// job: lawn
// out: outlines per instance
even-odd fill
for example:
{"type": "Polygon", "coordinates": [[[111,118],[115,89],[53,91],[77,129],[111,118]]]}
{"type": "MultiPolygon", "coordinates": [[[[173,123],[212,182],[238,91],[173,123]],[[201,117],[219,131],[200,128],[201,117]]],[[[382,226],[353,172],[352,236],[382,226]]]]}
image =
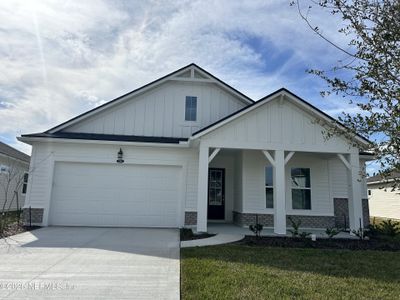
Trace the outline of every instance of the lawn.
{"type": "Polygon", "coordinates": [[[400,299],[400,252],[364,251],[277,248],[240,245],[229,245],[181,249],[181,289],[182,299],[351,299],[400,299]]]}

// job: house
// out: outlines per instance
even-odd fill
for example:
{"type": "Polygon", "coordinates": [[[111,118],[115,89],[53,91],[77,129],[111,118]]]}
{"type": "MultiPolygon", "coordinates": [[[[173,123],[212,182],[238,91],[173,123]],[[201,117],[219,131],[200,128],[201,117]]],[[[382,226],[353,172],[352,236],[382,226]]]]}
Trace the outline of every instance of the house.
{"type": "Polygon", "coordinates": [[[20,210],[23,206],[25,201],[25,195],[27,190],[27,186],[29,174],[28,174],[30,159],[30,157],[24,153],[17,150],[0,141],[0,212],[20,210]]]}
{"type": "MultiPolygon", "coordinates": [[[[361,147],[369,147],[369,141],[359,135],[349,140],[343,136],[335,136],[327,140],[323,134],[325,122],[331,123],[333,119],[286,89],[281,89],[255,102],[195,64],[190,64],[149,84],[41,133],[22,135],[19,140],[32,145],[31,178],[28,187],[25,209],[31,207],[31,219],[38,225],[172,227],[194,226],[199,232],[206,232],[208,222],[232,222],[240,226],[247,226],[255,221],[255,214],[265,226],[273,228],[277,234],[284,234],[289,224],[288,217],[302,221],[303,228],[324,228],[337,225],[356,229],[368,223],[368,205],[365,181],[361,180],[360,173],[371,156],[360,151],[361,147]]],[[[337,122],[338,127],[346,129],[337,122]]]]}
{"type": "Polygon", "coordinates": [[[371,217],[382,217],[387,218],[396,219],[400,220],[400,189],[393,189],[393,183],[396,178],[400,179],[400,172],[393,172],[389,177],[384,179],[379,175],[377,175],[367,178],[368,194],[370,213],[371,217]]]}

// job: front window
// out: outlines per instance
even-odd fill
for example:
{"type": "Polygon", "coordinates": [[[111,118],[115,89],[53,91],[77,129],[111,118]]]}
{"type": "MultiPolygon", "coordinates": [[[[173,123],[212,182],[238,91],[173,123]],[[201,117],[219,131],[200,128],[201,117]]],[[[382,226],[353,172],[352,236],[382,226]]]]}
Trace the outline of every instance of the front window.
{"type": "Polygon", "coordinates": [[[292,208],[296,209],[311,210],[311,191],[310,172],[310,168],[291,168],[292,194],[292,208]]]}
{"type": "Polygon", "coordinates": [[[186,96],[185,109],[185,120],[188,121],[196,121],[197,117],[197,97],[191,96],[186,96]]]}
{"type": "Polygon", "coordinates": [[[22,194],[26,194],[28,181],[29,174],[28,173],[24,173],[23,180],[22,190],[22,194]]]}
{"type": "Polygon", "coordinates": [[[273,208],[273,168],[269,166],[265,167],[265,186],[266,204],[266,208],[273,208]]]}

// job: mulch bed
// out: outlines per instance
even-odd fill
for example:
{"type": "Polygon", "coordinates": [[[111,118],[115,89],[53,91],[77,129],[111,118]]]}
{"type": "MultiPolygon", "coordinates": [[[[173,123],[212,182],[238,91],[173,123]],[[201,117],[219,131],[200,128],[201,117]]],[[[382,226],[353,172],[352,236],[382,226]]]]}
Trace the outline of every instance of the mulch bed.
{"type": "Polygon", "coordinates": [[[192,230],[191,229],[183,228],[180,232],[180,240],[182,241],[186,241],[193,240],[202,239],[214,236],[215,234],[204,233],[198,234],[194,234],[192,230]]]}
{"type": "Polygon", "coordinates": [[[307,239],[286,237],[262,237],[258,238],[254,236],[245,236],[245,238],[236,243],[239,244],[253,246],[281,247],[290,248],[304,248],[327,249],[337,249],[360,250],[369,250],[392,251],[400,251],[400,241],[395,240],[383,239],[358,240],[354,239],[317,239],[315,242],[308,238],[307,239]]]}
{"type": "Polygon", "coordinates": [[[21,233],[28,231],[31,231],[40,228],[40,226],[24,226],[16,222],[8,225],[4,230],[2,234],[0,234],[0,238],[4,238],[21,233]]]}

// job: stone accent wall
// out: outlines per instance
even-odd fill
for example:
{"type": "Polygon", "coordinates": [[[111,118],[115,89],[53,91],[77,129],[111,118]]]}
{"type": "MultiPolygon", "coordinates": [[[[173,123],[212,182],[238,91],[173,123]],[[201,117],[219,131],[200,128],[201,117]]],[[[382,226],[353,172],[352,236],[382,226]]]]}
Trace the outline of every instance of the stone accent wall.
{"type": "Polygon", "coordinates": [[[185,212],[185,225],[196,225],[197,223],[197,212],[185,212]]]}
{"type": "Polygon", "coordinates": [[[289,219],[289,216],[294,222],[298,223],[297,222],[301,221],[300,228],[321,228],[334,227],[335,225],[335,217],[331,216],[317,216],[295,215],[288,215],[287,214],[286,219],[287,228],[291,228],[291,223],[289,219]]]}
{"type": "Polygon", "coordinates": [[[362,199],[362,204],[363,220],[364,228],[368,227],[370,223],[369,205],[368,199],[362,199]]]}
{"type": "Polygon", "coordinates": [[[31,208],[31,215],[30,217],[29,208],[24,208],[23,211],[23,221],[24,225],[29,225],[31,220],[32,225],[33,224],[41,224],[43,221],[43,217],[44,209],[42,208],[31,208]]]}
{"type": "MultiPolygon", "coordinates": [[[[349,216],[348,199],[346,198],[334,198],[334,204],[335,226],[337,227],[349,229],[349,216]]],[[[369,208],[368,199],[362,199],[362,209],[364,228],[368,227],[369,225],[369,208]]]]}
{"type": "MultiPolygon", "coordinates": [[[[288,217],[290,217],[296,222],[301,221],[301,228],[322,228],[333,227],[335,224],[335,218],[332,216],[316,216],[286,215],[287,228],[291,228],[291,224],[288,217]]],[[[256,214],[250,213],[240,213],[233,211],[233,223],[239,226],[248,226],[256,223],[256,214]]],[[[258,222],[266,227],[273,227],[274,225],[273,214],[258,214],[258,222]]]]}
{"type": "Polygon", "coordinates": [[[246,226],[257,223],[256,222],[256,215],[258,215],[258,222],[266,227],[273,227],[273,215],[271,214],[257,214],[245,213],[241,213],[234,211],[233,212],[233,223],[239,226],[246,226]]]}
{"type": "Polygon", "coordinates": [[[345,228],[345,229],[349,228],[349,218],[348,199],[346,198],[334,198],[334,210],[335,222],[335,226],[341,228],[345,228]]]}

